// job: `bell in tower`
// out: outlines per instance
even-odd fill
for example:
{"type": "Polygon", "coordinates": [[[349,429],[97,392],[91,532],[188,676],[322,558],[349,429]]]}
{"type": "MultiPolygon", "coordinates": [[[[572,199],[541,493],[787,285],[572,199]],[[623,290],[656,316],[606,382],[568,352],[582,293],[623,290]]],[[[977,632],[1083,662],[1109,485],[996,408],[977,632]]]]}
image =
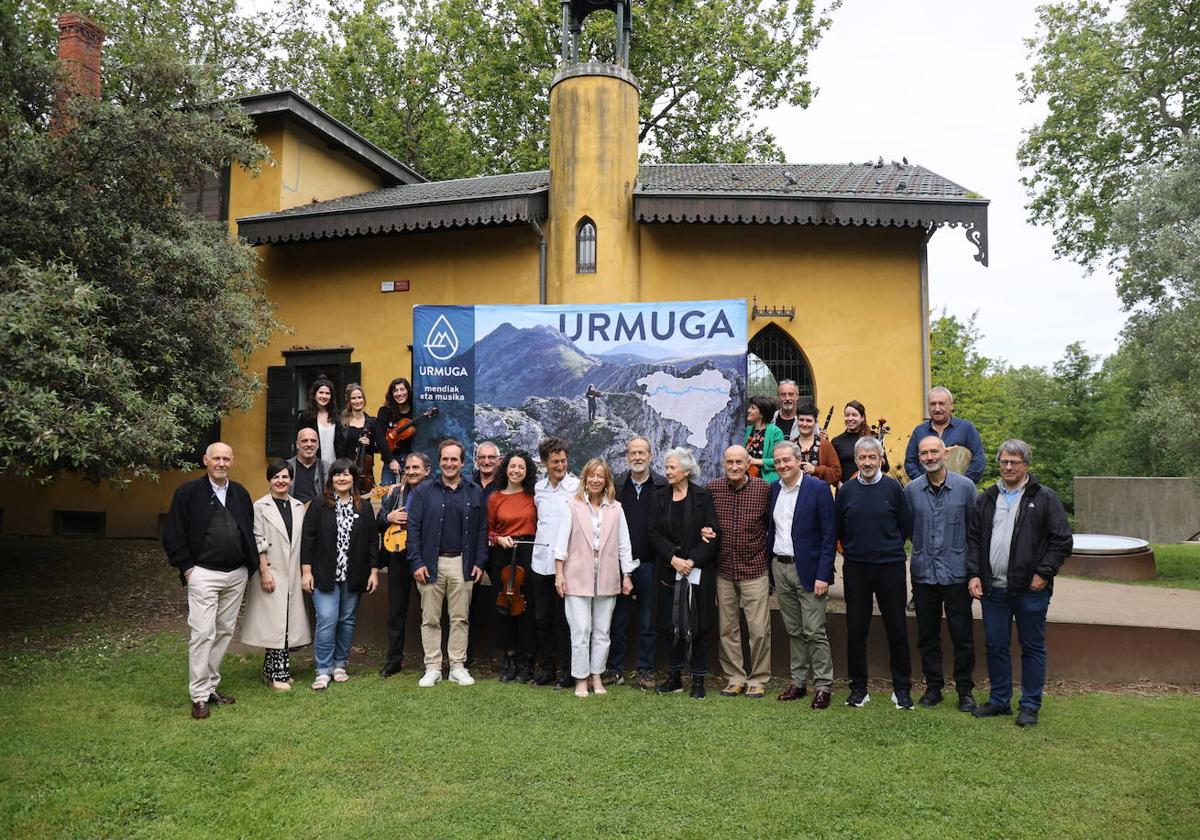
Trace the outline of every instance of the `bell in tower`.
{"type": "Polygon", "coordinates": [[[580,43],[583,21],[590,13],[607,10],[614,12],[616,23],[614,37],[614,64],[628,70],[629,62],[629,46],[632,33],[632,17],[631,2],[620,0],[562,0],[561,57],[562,64],[574,64],[579,62],[580,43]]]}

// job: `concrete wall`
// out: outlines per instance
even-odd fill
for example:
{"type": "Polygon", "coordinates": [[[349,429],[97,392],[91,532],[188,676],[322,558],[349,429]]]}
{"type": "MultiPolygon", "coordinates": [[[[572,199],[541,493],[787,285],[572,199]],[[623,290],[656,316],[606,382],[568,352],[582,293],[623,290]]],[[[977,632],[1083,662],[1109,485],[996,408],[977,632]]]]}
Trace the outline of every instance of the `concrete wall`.
{"type": "Polygon", "coordinates": [[[1200,532],[1200,490],[1192,478],[1091,477],[1083,476],[1074,478],[1077,533],[1100,533],[1142,538],[1154,543],[1170,543],[1189,539],[1200,532]]]}

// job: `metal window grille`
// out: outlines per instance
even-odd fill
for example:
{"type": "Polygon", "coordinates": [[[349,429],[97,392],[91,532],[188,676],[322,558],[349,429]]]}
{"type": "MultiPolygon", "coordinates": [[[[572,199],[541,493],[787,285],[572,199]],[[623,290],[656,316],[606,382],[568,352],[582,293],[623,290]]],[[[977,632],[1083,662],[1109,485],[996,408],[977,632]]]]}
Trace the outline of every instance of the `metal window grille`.
{"type": "Polygon", "coordinates": [[[788,334],[774,324],[768,324],[751,339],[748,349],[748,392],[750,396],[761,395],[776,398],[778,381],[789,379],[796,381],[801,401],[815,400],[812,372],[800,348],[788,334]]]}
{"type": "Polygon", "coordinates": [[[595,224],[589,219],[584,218],[579,225],[577,236],[577,273],[596,273],[596,238],[597,234],[595,224]]]}

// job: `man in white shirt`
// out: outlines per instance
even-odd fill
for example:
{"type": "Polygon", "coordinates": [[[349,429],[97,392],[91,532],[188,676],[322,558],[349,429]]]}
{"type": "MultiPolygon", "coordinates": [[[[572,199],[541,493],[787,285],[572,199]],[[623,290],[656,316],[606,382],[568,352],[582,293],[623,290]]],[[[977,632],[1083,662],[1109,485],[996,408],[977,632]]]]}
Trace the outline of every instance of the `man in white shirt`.
{"type": "Polygon", "coordinates": [[[556,684],[560,687],[571,687],[574,682],[568,668],[559,678],[557,665],[561,661],[566,667],[569,648],[569,634],[563,600],[555,590],[555,571],[554,546],[560,527],[568,515],[567,501],[579,488],[579,480],[568,472],[569,445],[562,438],[550,437],[541,442],[538,453],[547,474],[535,485],[535,500],[538,516],[532,559],[532,593],[537,634],[537,658],[539,670],[533,684],[540,685],[556,684]]]}

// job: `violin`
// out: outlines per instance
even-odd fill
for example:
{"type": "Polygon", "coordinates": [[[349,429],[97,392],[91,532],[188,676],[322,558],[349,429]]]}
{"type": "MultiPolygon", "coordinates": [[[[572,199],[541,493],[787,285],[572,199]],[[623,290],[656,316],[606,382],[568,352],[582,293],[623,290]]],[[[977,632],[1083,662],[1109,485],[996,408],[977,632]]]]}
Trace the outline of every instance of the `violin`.
{"type": "Polygon", "coordinates": [[[496,605],[497,610],[501,615],[515,617],[523,614],[526,608],[526,599],[522,591],[526,573],[524,568],[517,563],[517,554],[518,546],[523,544],[536,545],[532,540],[514,540],[510,563],[501,569],[496,605]]]}
{"type": "MultiPolygon", "coordinates": [[[[367,494],[375,487],[374,470],[374,455],[369,451],[370,447],[369,442],[365,443],[360,439],[365,435],[369,438],[370,432],[365,425],[361,428],[355,452],[354,463],[359,473],[359,490],[361,496],[367,494]]],[[[347,427],[350,432],[360,429],[360,427],[347,427]]]]}
{"type": "Polygon", "coordinates": [[[386,438],[389,449],[395,449],[400,442],[410,440],[415,433],[417,423],[422,419],[435,416],[439,413],[438,407],[434,406],[416,417],[404,418],[386,431],[386,438]]]}

